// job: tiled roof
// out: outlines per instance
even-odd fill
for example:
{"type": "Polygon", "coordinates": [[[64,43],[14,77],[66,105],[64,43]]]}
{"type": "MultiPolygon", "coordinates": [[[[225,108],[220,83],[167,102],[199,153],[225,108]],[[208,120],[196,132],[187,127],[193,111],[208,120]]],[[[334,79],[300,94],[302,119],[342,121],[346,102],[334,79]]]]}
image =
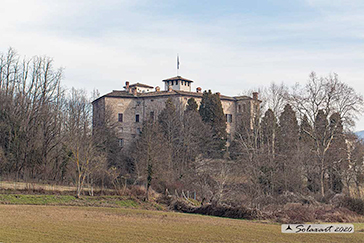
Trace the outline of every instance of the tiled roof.
{"type": "Polygon", "coordinates": [[[188,82],[194,82],[191,80],[187,79],[180,76],[177,76],[175,77],[170,78],[162,80],[165,81],[169,81],[182,80],[188,82]]]}
{"type": "MultiPolygon", "coordinates": [[[[203,94],[201,91],[201,93],[184,91],[175,90],[169,91],[159,91],[144,93],[139,93],[135,96],[131,93],[129,93],[125,91],[117,90],[113,90],[113,91],[105,95],[100,97],[94,101],[94,102],[104,97],[125,98],[137,98],[152,97],[171,96],[178,95],[185,96],[202,98],[203,94]]],[[[233,101],[246,99],[251,100],[252,98],[248,96],[241,96],[233,97],[222,95],[220,95],[220,99],[223,100],[229,100],[233,101]]]]}
{"type": "Polygon", "coordinates": [[[140,87],[149,88],[153,88],[153,86],[145,85],[147,84],[135,83],[137,84],[132,84],[128,86],[131,87],[140,87]]]}

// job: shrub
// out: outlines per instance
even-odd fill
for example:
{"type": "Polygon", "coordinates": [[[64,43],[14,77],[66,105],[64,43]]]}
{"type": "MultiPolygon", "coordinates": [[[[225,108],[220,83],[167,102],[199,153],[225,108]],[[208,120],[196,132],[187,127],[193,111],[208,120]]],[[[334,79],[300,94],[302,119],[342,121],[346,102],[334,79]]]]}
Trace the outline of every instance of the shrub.
{"type": "Polygon", "coordinates": [[[346,208],[361,215],[364,215],[364,200],[362,199],[356,198],[346,197],[342,199],[341,206],[346,208]]]}

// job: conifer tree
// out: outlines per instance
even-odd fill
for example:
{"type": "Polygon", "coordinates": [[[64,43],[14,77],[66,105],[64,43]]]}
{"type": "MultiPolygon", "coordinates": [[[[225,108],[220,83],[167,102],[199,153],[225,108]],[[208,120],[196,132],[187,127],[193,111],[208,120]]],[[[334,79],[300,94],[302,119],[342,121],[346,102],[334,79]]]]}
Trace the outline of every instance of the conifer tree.
{"type": "Polygon", "coordinates": [[[265,187],[264,192],[271,194],[277,189],[277,169],[276,160],[277,138],[279,128],[277,122],[277,120],[272,110],[268,109],[262,119],[261,124],[262,135],[261,140],[261,148],[263,151],[265,164],[261,166],[261,174],[260,183],[265,187]]]}
{"type": "Polygon", "coordinates": [[[202,99],[200,106],[199,112],[203,121],[211,127],[213,140],[214,142],[209,153],[211,156],[221,157],[226,149],[227,132],[226,131],[226,119],[223,110],[219,94],[212,94],[210,89],[208,92],[204,91],[202,99]]]}
{"type": "Polygon", "coordinates": [[[189,163],[193,162],[198,155],[207,155],[208,150],[212,143],[212,138],[210,126],[205,123],[202,120],[197,109],[198,106],[196,102],[193,98],[190,98],[184,112],[183,120],[182,143],[180,144],[181,148],[181,152],[180,157],[182,160],[182,165],[186,168],[189,163]]]}
{"type": "Polygon", "coordinates": [[[280,126],[280,130],[278,142],[279,158],[279,167],[281,184],[281,188],[286,191],[293,191],[300,187],[301,183],[300,172],[300,167],[297,163],[296,158],[298,145],[299,135],[299,128],[297,120],[296,115],[291,106],[288,104],[284,108],[284,110],[281,114],[279,120],[280,126]]]}
{"type": "Polygon", "coordinates": [[[197,113],[198,108],[198,104],[196,102],[194,98],[190,98],[187,102],[186,111],[196,111],[197,113]]]}
{"type": "Polygon", "coordinates": [[[344,135],[343,131],[343,127],[340,114],[338,113],[333,113],[330,117],[330,122],[329,126],[330,128],[330,132],[333,137],[331,144],[328,150],[326,158],[327,158],[329,179],[329,185],[331,190],[336,193],[341,193],[343,188],[342,176],[343,172],[348,166],[347,153],[348,153],[344,135]]]}
{"type": "Polygon", "coordinates": [[[277,144],[277,138],[279,128],[277,122],[277,120],[272,110],[268,109],[265,114],[261,121],[262,133],[262,143],[267,151],[267,153],[273,157],[274,158],[276,154],[277,144]]]}
{"type": "Polygon", "coordinates": [[[307,181],[307,189],[313,192],[318,192],[320,188],[320,176],[318,172],[316,160],[316,156],[313,152],[314,146],[313,129],[308,120],[308,116],[304,115],[301,122],[300,126],[299,145],[298,151],[300,164],[302,164],[304,169],[304,173],[307,181]]]}

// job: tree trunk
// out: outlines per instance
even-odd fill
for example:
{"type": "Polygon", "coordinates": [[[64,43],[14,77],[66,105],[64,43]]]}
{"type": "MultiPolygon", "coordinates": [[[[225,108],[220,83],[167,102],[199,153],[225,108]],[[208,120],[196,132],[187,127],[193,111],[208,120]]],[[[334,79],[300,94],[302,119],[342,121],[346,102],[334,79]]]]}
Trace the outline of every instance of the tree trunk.
{"type": "Polygon", "coordinates": [[[321,196],[323,197],[325,196],[324,185],[324,170],[325,169],[321,168],[320,179],[320,186],[321,196]]]}

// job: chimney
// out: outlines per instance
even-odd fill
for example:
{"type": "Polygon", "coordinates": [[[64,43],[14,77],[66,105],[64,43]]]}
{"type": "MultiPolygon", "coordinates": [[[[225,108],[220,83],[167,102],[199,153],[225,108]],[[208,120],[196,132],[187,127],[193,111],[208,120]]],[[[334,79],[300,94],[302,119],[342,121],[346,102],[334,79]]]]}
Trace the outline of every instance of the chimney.
{"type": "Polygon", "coordinates": [[[132,92],[134,96],[137,96],[137,88],[136,87],[132,89],[132,92]]]}
{"type": "Polygon", "coordinates": [[[253,92],[253,98],[254,100],[258,100],[258,92],[253,92]]]}
{"type": "Polygon", "coordinates": [[[201,87],[197,87],[196,90],[197,93],[201,93],[201,89],[202,91],[201,87]]]}
{"type": "Polygon", "coordinates": [[[160,87],[158,86],[156,86],[155,89],[156,92],[160,92],[160,87]]]}
{"type": "Polygon", "coordinates": [[[129,81],[126,81],[125,84],[125,89],[128,90],[129,90],[129,81]]]}
{"type": "Polygon", "coordinates": [[[168,92],[171,92],[172,90],[172,86],[170,84],[168,87],[168,92]]]}

